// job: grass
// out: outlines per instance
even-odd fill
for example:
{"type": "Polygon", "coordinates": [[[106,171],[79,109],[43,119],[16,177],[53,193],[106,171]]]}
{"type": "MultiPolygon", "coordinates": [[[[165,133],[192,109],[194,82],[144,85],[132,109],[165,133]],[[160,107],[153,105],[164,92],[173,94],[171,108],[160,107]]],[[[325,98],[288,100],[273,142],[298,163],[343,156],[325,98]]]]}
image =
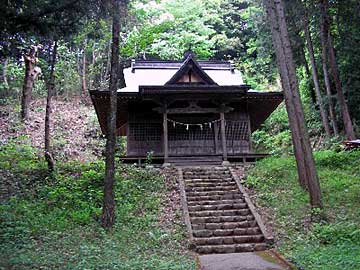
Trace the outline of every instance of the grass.
{"type": "Polygon", "coordinates": [[[130,269],[134,270],[153,269],[159,270],[182,269],[186,270],[195,269],[194,260],[186,251],[185,231],[181,224],[173,224],[165,226],[159,222],[159,217],[162,213],[164,197],[167,193],[165,181],[156,171],[144,170],[131,166],[119,165],[116,186],[117,219],[114,229],[110,232],[104,231],[99,224],[102,196],[102,184],[104,165],[102,161],[90,163],[70,162],[65,163],[57,162],[57,172],[48,178],[44,162],[31,147],[24,145],[20,146],[12,143],[0,147],[0,175],[10,175],[12,179],[1,179],[2,190],[7,190],[10,196],[3,196],[0,211],[0,269],[130,269]],[[14,188],[10,181],[17,182],[14,188]]]}
{"type": "Polygon", "coordinates": [[[311,211],[309,204],[308,194],[298,186],[295,159],[283,157],[272,157],[259,162],[250,172],[247,179],[247,185],[256,191],[258,204],[273,213],[274,227],[277,248],[289,258],[303,269],[346,270],[360,269],[360,172],[359,168],[360,160],[360,151],[346,152],[322,151],[315,153],[315,157],[323,195],[324,211],[327,220],[316,223],[311,222],[311,211]]]}

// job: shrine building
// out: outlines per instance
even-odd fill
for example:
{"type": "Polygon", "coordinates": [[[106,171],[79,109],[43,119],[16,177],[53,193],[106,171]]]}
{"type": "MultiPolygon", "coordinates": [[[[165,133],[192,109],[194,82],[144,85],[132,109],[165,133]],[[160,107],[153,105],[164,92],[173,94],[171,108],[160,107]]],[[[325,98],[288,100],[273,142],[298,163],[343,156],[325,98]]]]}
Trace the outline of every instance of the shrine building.
{"type": "MultiPolygon", "coordinates": [[[[152,162],[180,165],[207,164],[220,164],[224,162],[252,161],[264,155],[253,153],[251,134],[258,129],[283,100],[283,94],[279,92],[253,91],[250,86],[243,83],[241,73],[228,61],[197,61],[192,52],[187,52],[184,61],[169,61],[133,60],[130,68],[124,69],[126,87],[118,90],[117,131],[118,136],[127,136],[126,156],[120,158],[125,162],[144,162],[150,154],[152,162]]],[[[107,127],[107,116],[109,112],[109,90],[92,90],[90,93],[102,131],[105,135],[107,127]]]]}

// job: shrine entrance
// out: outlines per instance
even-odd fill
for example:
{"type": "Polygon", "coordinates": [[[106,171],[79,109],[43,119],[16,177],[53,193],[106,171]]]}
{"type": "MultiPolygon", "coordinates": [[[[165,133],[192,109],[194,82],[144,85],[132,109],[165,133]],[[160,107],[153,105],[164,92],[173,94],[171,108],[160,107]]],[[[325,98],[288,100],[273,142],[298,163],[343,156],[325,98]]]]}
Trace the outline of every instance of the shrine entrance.
{"type": "Polygon", "coordinates": [[[202,114],[186,115],[188,116],[172,114],[168,118],[168,134],[169,156],[182,156],[186,155],[197,156],[217,155],[218,135],[219,127],[218,123],[220,123],[219,114],[202,114]]]}

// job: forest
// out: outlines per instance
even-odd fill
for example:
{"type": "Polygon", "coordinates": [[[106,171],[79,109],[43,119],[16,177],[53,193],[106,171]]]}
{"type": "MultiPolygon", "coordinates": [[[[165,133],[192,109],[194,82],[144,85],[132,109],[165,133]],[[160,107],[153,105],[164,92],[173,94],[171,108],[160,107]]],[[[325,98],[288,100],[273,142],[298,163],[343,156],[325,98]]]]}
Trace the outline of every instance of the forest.
{"type": "Polygon", "coordinates": [[[228,60],[241,72],[244,83],[259,91],[283,91],[285,100],[261,127],[251,135],[256,153],[269,153],[268,157],[248,167],[244,183],[259,211],[275,238],[274,247],[299,269],[360,269],[360,153],[358,149],[347,149],[344,144],[360,137],[360,2],[356,0],[181,0],[105,0],[11,0],[1,2],[0,43],[0,269],[198,269],[184,225],[177,181],[168,171],[162,172],[152,166],[150,154],[145,167],[123,164],[118,158],[126,153],[126,138],[116,136],[116,90],[127,85],[122,70],[131,66],[132,59],[153,60],[183,60],[185,51],[192,50],[198,60],[228,60]],[[88,91],[93,89],[110,91],[109,134],[103,135],[88,91]]]}

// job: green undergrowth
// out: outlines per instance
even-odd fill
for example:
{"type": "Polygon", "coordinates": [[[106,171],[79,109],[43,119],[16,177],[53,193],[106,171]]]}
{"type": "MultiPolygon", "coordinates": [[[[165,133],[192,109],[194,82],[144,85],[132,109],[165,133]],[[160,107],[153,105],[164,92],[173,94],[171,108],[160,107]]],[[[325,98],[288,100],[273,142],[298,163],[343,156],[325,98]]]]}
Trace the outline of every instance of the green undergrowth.
{"type": "Polygon", "coordinates": [[[308,194],[299,187],[295,162],[293,158],[273,157],[262,160],[251,170],[247,178],[247,185],[256,191],[258,204],[268,209],[269,214],[273,216],[276,244],[282,253],[283,253],[302,269],[310,270],[314,269],[335,270],[349,270],[360,269],[360,151],[346,152],[323,151],[314,153],[322,189],[325,220],[320,222],[311,222],[311,210],[309,204],[308,194]]]}
{"type": "Polygon", "coordinates": [[[159,221],[166,189],[165,181],[157,172],[130,166],[118,165],[115,190],[117,216],[115,228],[109,233],[100,228],[99,219],[101,212],[104,163],[100,161],[91,163],[69,162],[65,163],[57,162],[57,170],[52,176],[47,176],[45,163],[30,146],[11,143],[0,147],[0,163],[2,199],[0,210],[0,269],[118,269],[152,269],[157,270],[182,269],[186,270],[195,268],[193,260],[184,247],[185,232],[182,226],[174,224],[163,226],[159,221]],[[15,181],[16,185],[8,182],[15,181]],[[5,194],[4,190],[11,194],[5,194]]]}

